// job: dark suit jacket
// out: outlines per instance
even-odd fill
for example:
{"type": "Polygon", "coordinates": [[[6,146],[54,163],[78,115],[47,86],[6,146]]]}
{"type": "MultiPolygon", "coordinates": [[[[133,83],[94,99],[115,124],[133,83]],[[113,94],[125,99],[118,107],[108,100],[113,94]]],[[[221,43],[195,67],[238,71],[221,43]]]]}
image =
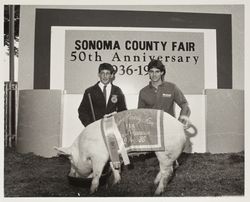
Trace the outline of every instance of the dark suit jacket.
{"type": "Polygon", "coordinates": [[[106,105],[104,97],[102,91],[98,85],[99,81],[98,83],[85,90],[81,103],[78,109],[79,118],[85,127],[91,123],[94,122],[93,115],[92,115],[90,102],[88,94],[90,94],[93,105],[95,117],[96,120],[103,118],[104,115],[107,114],[114,112],[119,112],[127,109],[124,95],[123,93],[119,87],[112,84],[110,96],[106,107],[106,105]]]}

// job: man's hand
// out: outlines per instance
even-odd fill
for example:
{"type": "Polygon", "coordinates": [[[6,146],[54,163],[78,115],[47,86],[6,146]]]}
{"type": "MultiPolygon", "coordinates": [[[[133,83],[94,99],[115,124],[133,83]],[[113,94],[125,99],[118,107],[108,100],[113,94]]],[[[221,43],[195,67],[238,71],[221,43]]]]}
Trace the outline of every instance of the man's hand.
{"type": "Polygon", "coordinates": [[[104,117],[104,118],[108,118],[112,116],[118,112],[115,111],[109,114],[105,114],[104,117]]]}
{"type": "Polygon", "coordinates": [[[186,115],[181,115],[178,120],[183,123],[183,126],[186,131],[190,126],[190,122],[189,117],[185,116],[186,115]]]}

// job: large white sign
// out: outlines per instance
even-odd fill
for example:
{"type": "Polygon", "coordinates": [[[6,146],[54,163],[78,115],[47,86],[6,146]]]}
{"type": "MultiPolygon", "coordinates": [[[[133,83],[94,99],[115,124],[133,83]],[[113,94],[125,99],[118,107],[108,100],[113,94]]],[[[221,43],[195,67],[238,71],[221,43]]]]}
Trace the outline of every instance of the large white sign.
{"type": "Polygon", "coordinates": [[[149,79],[147,73],[147,65],[151,59],[160,59],[166,67],[167,71],[165,79],[178,85],[185,94],[202,94],[204,88],[217,88],[216,60],[215,31],[211,30],[210,31],[185,29],[147,28],[91,27],[52,27],[51,54],[51,88],[61,86],[69,93],[83,93],[86,88],[96,83],[98,80],[97,74],[99,65],[104,62],[111,63],[117,71],[114,84],[120,86],[125,94],[138,94],[140,89],[149,83],[149,79]],[[59,80],[60,74],[63,79],[59,80]],[[53,78],[57,80],[53,82],[53,78]]]}

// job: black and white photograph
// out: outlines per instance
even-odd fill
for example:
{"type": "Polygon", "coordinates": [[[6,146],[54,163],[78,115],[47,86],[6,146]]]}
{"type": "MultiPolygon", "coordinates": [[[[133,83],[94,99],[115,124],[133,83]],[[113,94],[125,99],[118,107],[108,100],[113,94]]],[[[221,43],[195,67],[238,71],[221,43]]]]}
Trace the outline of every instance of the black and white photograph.
{"type": "Polygon", "coordinates": [[[142,1],[106,2],[101,4],[96,1],[61,1],[9,1],[1,3],[1,81],[1,122],[2,130],[1,155],[2,184],[1,195],[3,200],[44,199],[58,199],[67,200],[74,199],[123,200],[144,199],[163,200],[193,198],[202,200],[208,197],[212,199],[247,201],[248,192],[247,157],[247,125],[248,109],[246,76],[249,71],[248,29],[249,3],[243,0],[227,1],[142,1]]]}

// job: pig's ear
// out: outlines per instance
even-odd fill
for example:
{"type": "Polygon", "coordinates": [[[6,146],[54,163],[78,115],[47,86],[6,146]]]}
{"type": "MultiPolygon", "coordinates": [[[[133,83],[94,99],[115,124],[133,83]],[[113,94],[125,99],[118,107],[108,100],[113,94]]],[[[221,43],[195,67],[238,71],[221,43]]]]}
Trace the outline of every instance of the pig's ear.
{"type": "Polygon", "coordinates": [[[54,148],[57,152],[58,155],[62,155],[71,156],[71,152],[69,148],[63,147],[54,147],[54,148]]]}

